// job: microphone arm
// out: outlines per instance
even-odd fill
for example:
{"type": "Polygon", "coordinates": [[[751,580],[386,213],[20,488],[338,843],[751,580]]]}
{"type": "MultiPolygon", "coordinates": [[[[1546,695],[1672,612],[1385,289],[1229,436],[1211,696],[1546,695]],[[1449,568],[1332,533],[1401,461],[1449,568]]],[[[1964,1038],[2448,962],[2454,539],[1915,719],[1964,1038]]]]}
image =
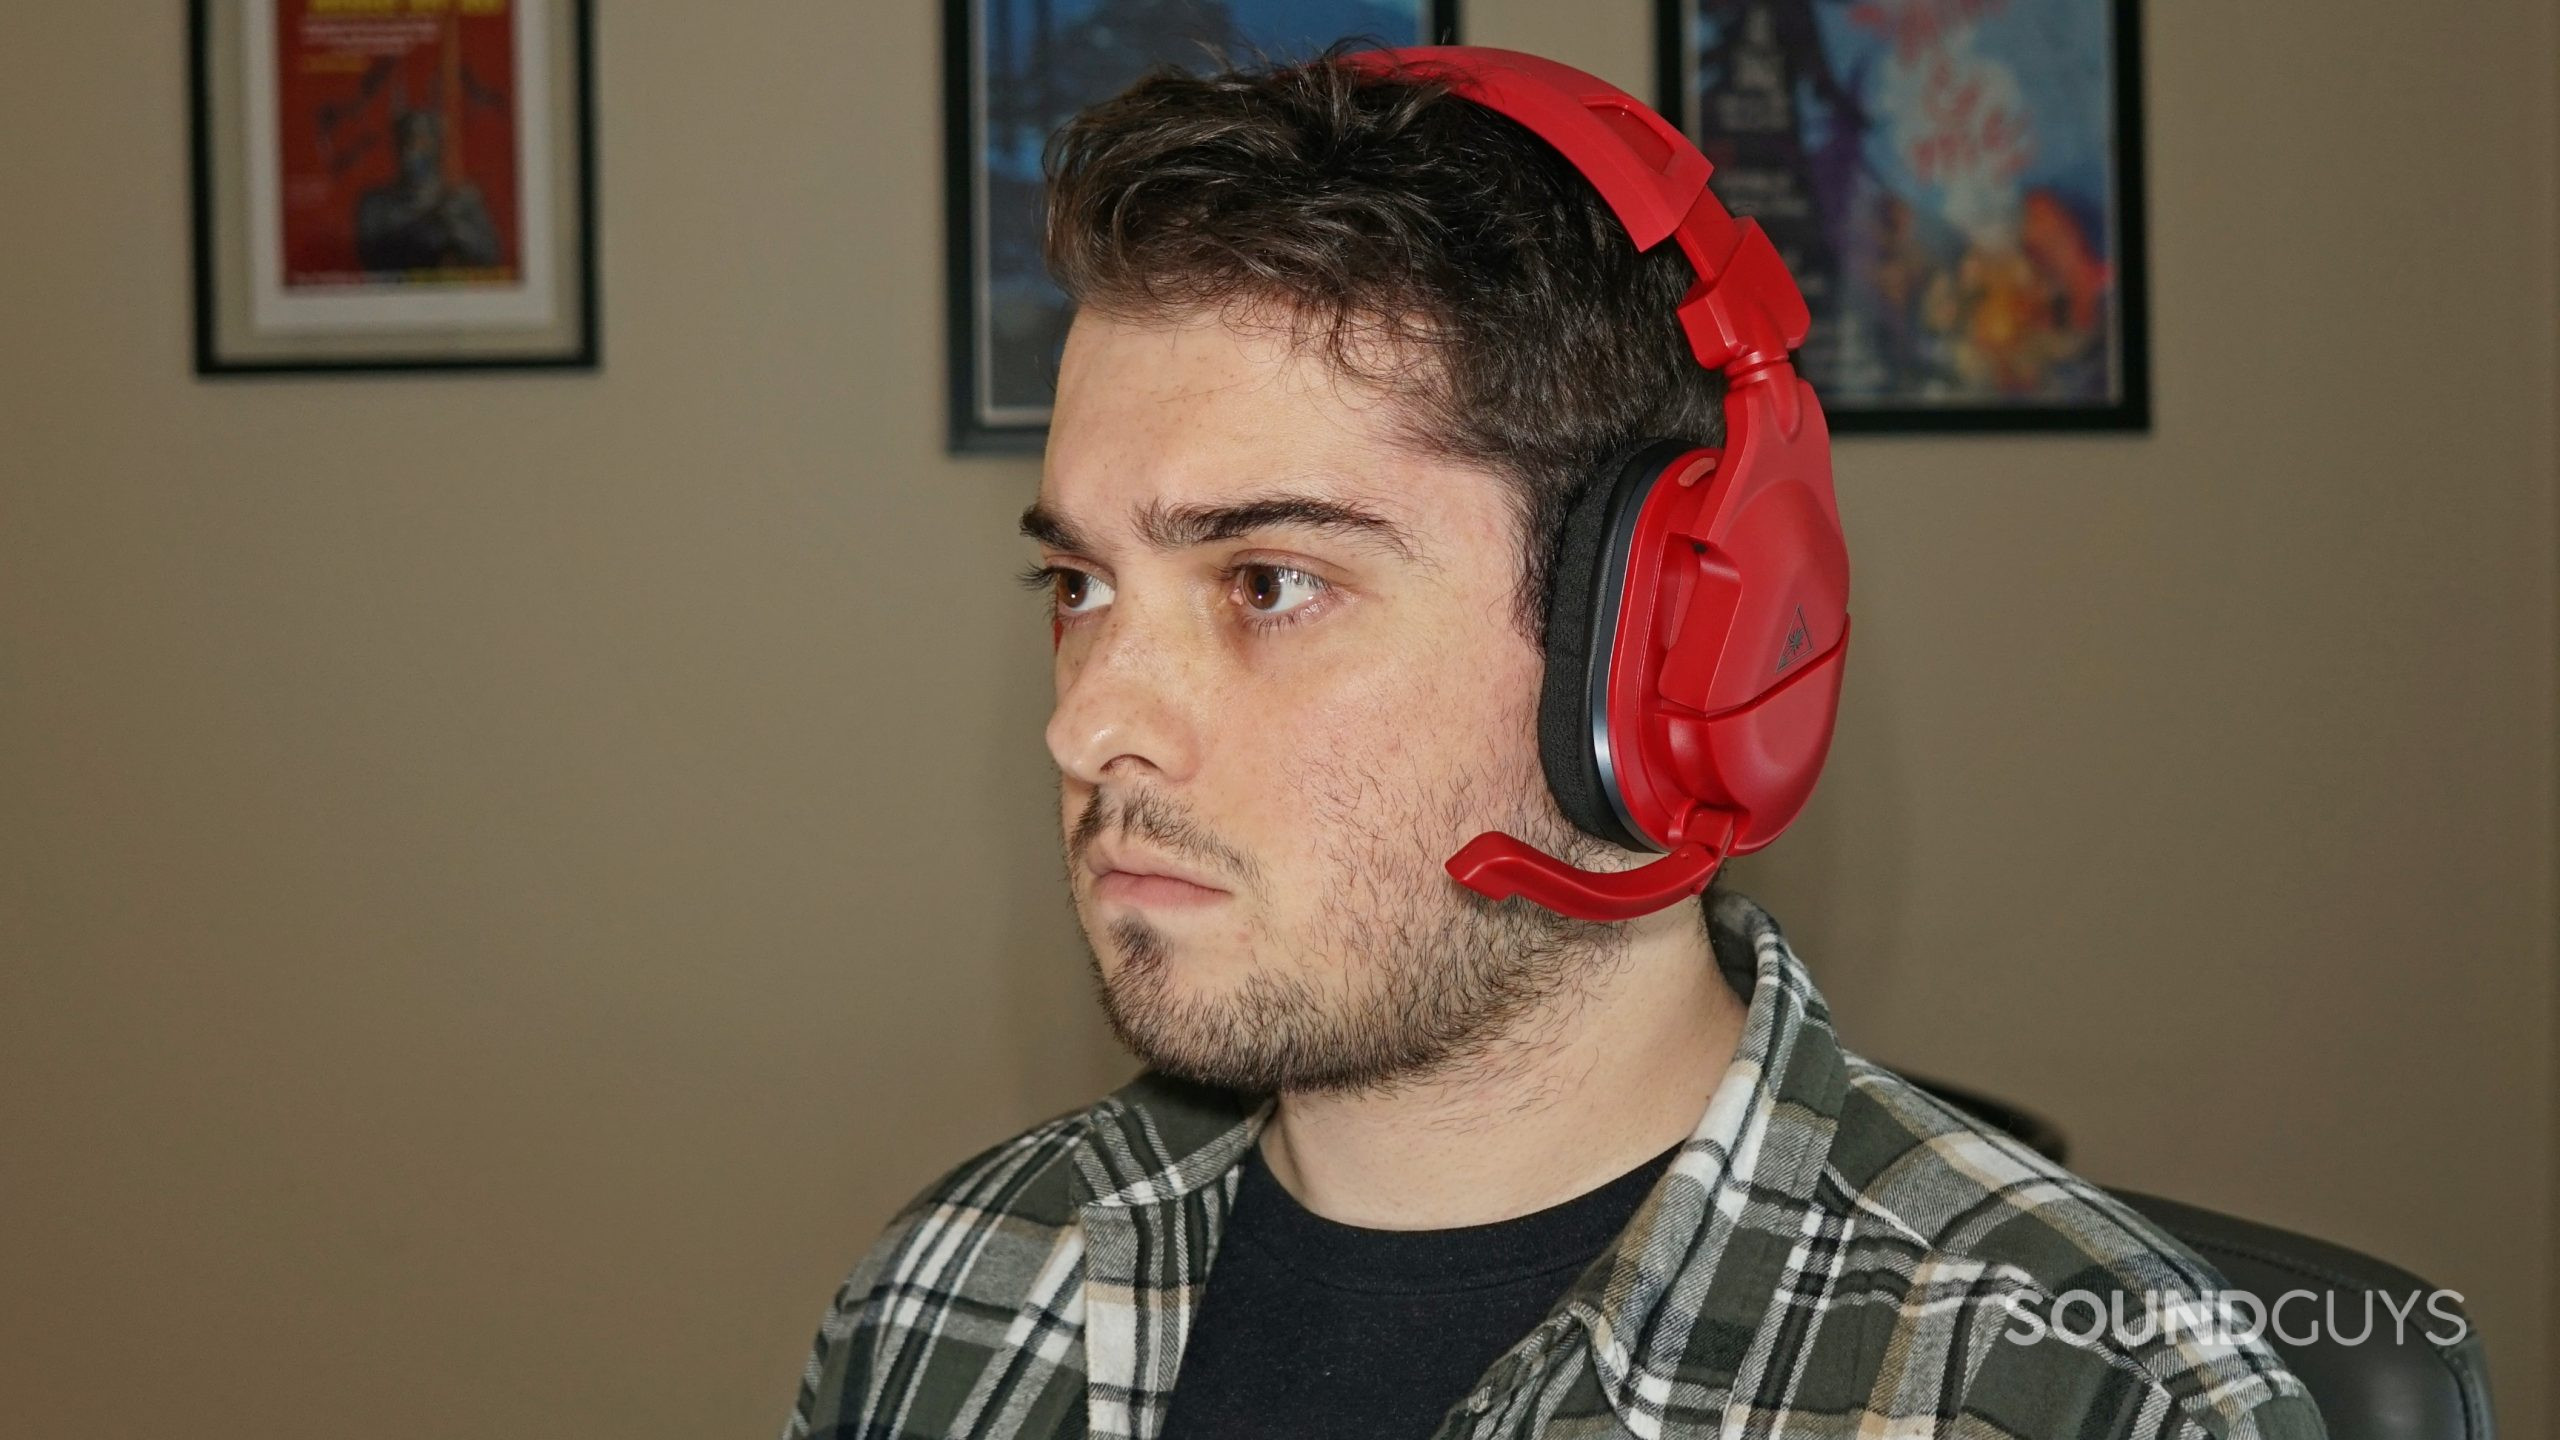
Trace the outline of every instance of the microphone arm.
{"type": "Polygon", "coordinates": [[[1723,835],[1714,847],[1693,840],[1658,859],[1630,871],[1602,872],[1579,869],[1502,832],[1479,833],[1444,864],[1448,873],[1465,887],[1496,901],[1517,896],[1561,914],[1592,921],[1624,920],[1651,913],[1704,890],[1720,867],[1735,832],[1734,816],[1727,815],[1723,835]]]}

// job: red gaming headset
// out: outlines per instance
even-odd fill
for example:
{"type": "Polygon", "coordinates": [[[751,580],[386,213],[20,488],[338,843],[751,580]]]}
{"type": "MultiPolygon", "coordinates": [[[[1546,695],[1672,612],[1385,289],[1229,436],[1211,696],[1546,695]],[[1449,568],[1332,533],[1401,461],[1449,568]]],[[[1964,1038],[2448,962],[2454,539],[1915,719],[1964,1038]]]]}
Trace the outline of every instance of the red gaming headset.
{"type": "Polygon", "coordinates": [[[1543,770],[1563,813],[1585,832],[1628,848],[1669,853],[1629,872],[1585,872],[1499,831],[1479,835],[1445,863],[1457,881],[1496,901],[1516,895],[1569,916],[1608,921],[1646,914],[1704,890],[1725,858],[1763,848],[1792,822],[1813,790],[1833,736],[1848,632],[1848,573],[1822,409],[1790,359],[1810,325],[1806,304],[1776,251],[1755,222],[1735,219],[1706,187],[1712,165],[1677,129],[1628,94],[1588,74],[1540,57],[1496,48],[1449,46],[1354,52],[1340,61],[1366,71],[1449,83],[1453,92],[1519,122],[1560,152],[1600,193],[1641,251],[1674,239],[1697,276],[1676,312],[1698,361],[1727,377],[1722,448],[1672,438],[1646,442],[1595,478],[1565,525],[1548,616],[1539,733],[1543,770]]]}

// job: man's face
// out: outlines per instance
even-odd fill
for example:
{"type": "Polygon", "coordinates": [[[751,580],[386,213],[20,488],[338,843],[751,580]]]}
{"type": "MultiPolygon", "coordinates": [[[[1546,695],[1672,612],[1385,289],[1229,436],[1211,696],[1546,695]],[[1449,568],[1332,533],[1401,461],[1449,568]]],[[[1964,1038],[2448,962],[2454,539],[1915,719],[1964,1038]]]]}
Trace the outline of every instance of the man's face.
{"type": "Polygon", "coordinates": [[[442,165],[440,123],[431,113],[413,111],[403,115],[397,126],[401,174],[409,181],[422,184],[438,178],[442,165]]]}
{"type": "Polygon", "coordinates": [[[1279,337],[1205,317],[1137,323],[1083,312],[1065,347],[1040,499],[1025,521],[1050,568],[1059,629],[1049,746],[1058,765],[1069,877],[1107,1017],[1123,1043],[1156,1069],[1252,1091],[1369,1089],[1435,1074],[1471,1057],[1624,948],[1617,931],[1474,895],[1450,880],[1441,863],[1476,833],[1497,828],[1586,864],[1620,852],[1573,831],[1543,786],[1533,739],[1542,657],[1513,619],[1521,555],[1505,487],[1490,473],[1395,445],[1389,401],[1279,337]]]}

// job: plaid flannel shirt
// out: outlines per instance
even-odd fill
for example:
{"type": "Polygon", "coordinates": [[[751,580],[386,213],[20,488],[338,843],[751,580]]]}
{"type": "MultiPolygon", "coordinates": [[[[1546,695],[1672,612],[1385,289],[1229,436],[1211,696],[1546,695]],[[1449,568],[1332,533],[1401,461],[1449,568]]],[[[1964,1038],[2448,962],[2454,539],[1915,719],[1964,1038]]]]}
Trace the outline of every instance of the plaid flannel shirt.
{"type": "MultiPolygon", "coordinates": [[[[2116,1297],[2134,1320],[2147,1291],[2198,1297],[2222,1284],[2209,1264],[2094,1186],[1840,1047],[1823,1001],[1769,914],[1739,893],[1711,892],[1710,931],[1719,966],[1748,1004],[1743,1038],[1694,1133],[1619,1236],[1446,1416],[1435,1437],[1744,1436],[2076,1440],[2317,1440],[2326,1432],[2300,1382],[2260,1340],[2230,1343],[2185,1325],[2074,1340],[2088,1329],[2083,1306],[2067,1329],[2022,1343],[2017,1306],[2047,1317],[2066,1291],[2116,1297]]],[[[1053,1118],[970,1158],[912,1198],[858,1263],[824,1318],[784,1440],[1158,1435],[1248,1149],[1272,1110],[1269,1099],[1186,1084],[1150,1071],[1086,1109],[1053,1118]]]]}

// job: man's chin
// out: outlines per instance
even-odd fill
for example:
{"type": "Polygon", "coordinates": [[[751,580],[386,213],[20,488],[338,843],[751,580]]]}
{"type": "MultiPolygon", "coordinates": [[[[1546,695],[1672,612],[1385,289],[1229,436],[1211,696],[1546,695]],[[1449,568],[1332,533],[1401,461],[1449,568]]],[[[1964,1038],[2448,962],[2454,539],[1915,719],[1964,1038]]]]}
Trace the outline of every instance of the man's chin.
{"type": "Polygon", "coordinates": [[[1190,964],[1182,940],[1158,941],[1160,949],[1143,940],[1135,963],[1124,953],[1107,975],[1098,959],[1093,974],[1107,1024],[1120,1045],[1152,1071],[1200,1084],[1250,1093],[1322,1091],[1377,1084],[1404,1071],[1415,1059],[1389,1036],[1367,1032],[1332,1008],[1337,999],[1305,985],[1252,970],[1248,959],[1239,967],[1190,964]]]}
{"type": "Polygon", "coordinates": [[[1268,1057],[1250,1054],[1257,1025],[1251,978],[1238,972],[1240,956],[1206,953],[1200,943],[1167,933],[1140,919],[1122,917],[1087,927],[1093,982],[1109,1027],[1121,1044],[1150,1068],[1185,1079],[1232,1088],[1252,1088],[1268,1075],[1268,1057]]]}
{"type": "Polygon", "coordinates": [[[1126,1008],[1142,1006],[1151,1011],[1209,1015],[1246,1004],[1257,960],[1251,948],[1239,944],[1231,927],[1209,930],[1177,916],[1168,921],[1105,911],[1083,924],[1094,980],[1106,997],[1126,1008]]]}
{"type": "Polygon", "coordinates": [[[1105,1003],[1106,1020],[1119,1044],[1149,1070],[1193,1083],[1225,1089],[1257,1092],[1296,1087],[1296,1078],[1283,1058],[1265,1052],[1234,1032],[1217,1026],[1195,1027],[1177,1022],[1158,1010],[1136,1009],[1105,1003]]]}

